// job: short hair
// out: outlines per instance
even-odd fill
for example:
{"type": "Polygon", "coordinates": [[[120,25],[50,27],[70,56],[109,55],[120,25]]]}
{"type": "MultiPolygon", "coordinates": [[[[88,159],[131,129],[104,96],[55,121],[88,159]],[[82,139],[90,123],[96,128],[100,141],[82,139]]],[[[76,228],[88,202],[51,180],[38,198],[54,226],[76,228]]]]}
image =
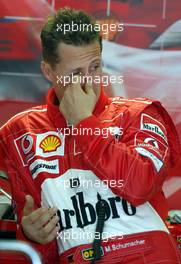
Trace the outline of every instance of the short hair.
{"type": "Polygon", "coordinates": [[[81,10],[77,10],[67,7],[58,10],[57,14],[53,15],[54,16],[49,17],[42,29],[41,34],[42,54],[44,61],[48,62],[51,66],[55,67],[55,64],[59,63],[61,59],[58,58],[57,49],[58,45],[62,42],[66,44],[71,44],[77,46],[79,46],[94,43],[92,42],[98,41],[100,44],[100,48],[102,51],[102,39],[99,31],[95,31],[95,22],[93,18],[81,10]],[[71,30],[65,33],[63,30],[58,30],[58,26],[62,25],[63,27],[68,24],[71,25],[73,23],[79,26],[79,29],[83,25],[91,25],[91,27],[87,26],[85,30],[71,31],[71,30]]]}

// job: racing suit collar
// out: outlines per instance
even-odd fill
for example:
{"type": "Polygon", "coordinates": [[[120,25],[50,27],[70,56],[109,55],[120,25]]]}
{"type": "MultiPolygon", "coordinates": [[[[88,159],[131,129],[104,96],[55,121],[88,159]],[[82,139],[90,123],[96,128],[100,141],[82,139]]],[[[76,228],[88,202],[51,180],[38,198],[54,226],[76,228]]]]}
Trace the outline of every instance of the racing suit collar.
{"type": "MultiPolygon", "coordinates": [[[[59,110],[59,102],[54,90],[53,86],[52,88],[49,89],[47,97],[47,112],[50,119],[58,129],[59,128],[67,127],[67,123],[61,112],[59,110]]],[[[105,106],[108,102],[108,98],[105,93],[103,89],[103,87],[101,87],[101,91],[100,95],[93,112],[93,115],[98,116],[105,108],[105,106]]]]}

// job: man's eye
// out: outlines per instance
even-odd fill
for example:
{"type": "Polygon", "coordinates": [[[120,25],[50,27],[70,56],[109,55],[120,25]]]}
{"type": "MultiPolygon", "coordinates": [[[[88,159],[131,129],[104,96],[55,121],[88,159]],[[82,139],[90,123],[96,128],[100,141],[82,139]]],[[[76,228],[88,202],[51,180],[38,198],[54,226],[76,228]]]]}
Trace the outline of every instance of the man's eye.
{"type": "Polygon", "coordinates": [[[100,69],[100,65],[96,65],[91,67],[91,71],[94,71],[98,69],[99,67],[100,69]]]}
{"type": "Polygon", "coordinates": [[[81,75],[81,72],[77,71],[72,73],[73,76],[77,75],[81,75]]]}

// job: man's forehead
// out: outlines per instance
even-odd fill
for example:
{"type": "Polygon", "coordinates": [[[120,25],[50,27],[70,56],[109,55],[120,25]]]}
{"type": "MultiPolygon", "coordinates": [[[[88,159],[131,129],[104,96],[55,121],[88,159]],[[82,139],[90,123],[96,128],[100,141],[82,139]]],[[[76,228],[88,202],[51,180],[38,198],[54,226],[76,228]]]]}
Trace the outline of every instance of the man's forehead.
{"type": "Polygon", "coordinates": [[[79,61],[84,61],[90,60],[97,59],[97,60],[101,58],[101,51],[99,42],[93,42],[95,43],[79,46],[71,45],[63,43],[60,43],[58,47],[58,53],[61,59],[64,63],[69,62],[69,63],[79,61]]]}

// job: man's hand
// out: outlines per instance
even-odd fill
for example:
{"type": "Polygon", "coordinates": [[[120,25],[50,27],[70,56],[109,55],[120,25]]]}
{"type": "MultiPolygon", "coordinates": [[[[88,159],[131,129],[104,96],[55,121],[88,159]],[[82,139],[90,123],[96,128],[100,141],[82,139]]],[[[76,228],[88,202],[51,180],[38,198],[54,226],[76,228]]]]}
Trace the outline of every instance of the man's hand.
{"type": "Polygon", "coordinates": [[[41,208],[34,210],[34,202],[33,198],[29,195],[26,195],[26,201],[25,206],[23,212],[22,222],[22,226],[24,233],[26,237],[35,242],[37,242],[41,244],[45,244],[54,240],[57,235],[58,230],[59,232],[59,228],[57,225],[59,218],[56,214],[57,210],[56,208],[47,209],[41,208]]]}
{"type": "Polygon", "coordinates": [[[82,120],[92,115],[93,110],[95,106],[97,98],[96,95],[93,90],[92,85],[87,83],[84,85],[84,89],[82,88],[80,83],[75,83],[77,84],[72,84],[68,86],[60,103],[59,107],[60,111],[68,122],[73,125],[77,124],[82,120]]]}

